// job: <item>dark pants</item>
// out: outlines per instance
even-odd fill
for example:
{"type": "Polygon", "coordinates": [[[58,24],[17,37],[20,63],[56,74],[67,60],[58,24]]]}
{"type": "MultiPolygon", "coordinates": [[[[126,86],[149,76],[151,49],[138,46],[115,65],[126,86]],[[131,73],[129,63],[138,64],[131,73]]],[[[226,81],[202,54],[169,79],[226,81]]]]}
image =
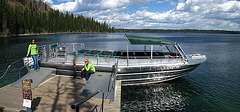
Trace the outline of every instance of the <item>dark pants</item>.
{"type": "Polygon", "coordinates": [[[85,70],[81,72],[81,77],[85,77],[87,81],[90,77],[92,73],[93,74],[96,72],[94,72],[90,70],[91,71],[85,71],[85,70]]]}

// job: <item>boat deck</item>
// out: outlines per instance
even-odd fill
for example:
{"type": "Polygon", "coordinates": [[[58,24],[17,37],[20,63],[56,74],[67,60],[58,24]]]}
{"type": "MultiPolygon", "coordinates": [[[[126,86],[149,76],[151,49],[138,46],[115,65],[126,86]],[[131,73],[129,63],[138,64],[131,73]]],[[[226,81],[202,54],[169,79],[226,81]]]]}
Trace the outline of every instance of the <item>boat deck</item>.
{"type": "MultiPolygon", "coordinates": [[[[80,94],[84,91],[90,91],[90,90],[94,91],[94,89],[100,89],[97,87],[105,86],[103,82],[103,84],[99,84],[99,82],[95,84],[93,84],[93,82],[97,82],[96,79],[98,79],[98,81],[102,79],[106,79],[106,74],[102,72],[102,76],[97,76],[96,74],[90,77],[90,78],[87,83],[83,81],[83,79],[76,78],[74,79],[70,76],[57,75],[53,73],[53,74],[48,75],[44,80],[33,89],[32,90],[33,98],[40,100],[40,101],[37,107],[37,111],[42,112],[58,111],[63,112],[73,112],[76,111],[71,109],[71,105],[85,98],[85,96],[80,94]]],[[[5,107],[4,111],[7,112],[17,112],[21,110],[26,110],[26,108],[22,106],[23,104],[22,88],[16,87],[9,85],[6,86],[1,88],[0,89],[0,97],[1,95],[0,105],[1,107],[5,107]]],[[[113,103],[111,98],[107,99],[105,99],[104,106],[104,111],[109,112],[116,111],[120,111],[121,95],[121,82],[116,82],[117,89],[116,91],[116,95],[113,103]]],[[[96,105],[101,105],[103,99],[99,98],[95,98],[96,96],[92,98],[80,106],[80,111],[85,112],[91,111],[94,107],[96,105]]],[[[85,94],[86,96],[92,92],[88,92],[88,94],[85,94]]],[[[113,95],[114,94],[109,94],[109,96],[113,95]]],[[[99,111],[100,107],[98,107],[99,111]]]]}

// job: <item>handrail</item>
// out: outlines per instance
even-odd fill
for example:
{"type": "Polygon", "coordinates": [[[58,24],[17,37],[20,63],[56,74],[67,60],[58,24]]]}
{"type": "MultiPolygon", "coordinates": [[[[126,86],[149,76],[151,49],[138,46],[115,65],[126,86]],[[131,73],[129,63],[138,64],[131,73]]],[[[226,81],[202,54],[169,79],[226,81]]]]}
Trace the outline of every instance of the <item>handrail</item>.
{"type": "Polygon", "coordinates": [[[114,81],[112,83],[112,86],[115,86],[115,80],[117,80],[113,78],[115,74],[116,77],[118,65],[119,58],[117,58],[116,63],[112,66],[112,70],[111,74],[108,85],[108,92],[111,92],[110,87],[110,81],[114,81]]]}
{"type": "Polygon", "coordinates": [[[76,112],[79,108],[79,104],[80,105],[87,101],[102,91],[100,90],[97,91],[93,93],[87,97],[80,101],[75,103],[76,104],[71,105],[72,110],[73,109],[76,109],[76,112]]]}
{"type": "MultiPolygon", "coordinates": [[[[115,90],[114,85],[115,87],[115,80],[116,80],[114,76],[116,75],[118,66],[118,63],[119,57],[116,61],[116,62],[113,66],[111,75],[109,80],[108,87],[108,92],[105,93],[100,90],[97,91],[93,93],[87,97],[78,102],[74,103],[76,104],[71,105],[72,110],[73,109],[76,109],[76,112],[79,112],[79,106],[87,101],[93,97],[101,92],[102,92],[102,98],[101,111],[103,112],[103,106],[105,101],[109,94],[112,90],[115,90]],[[112,84],[110,86],[110,84],[112,80],[112,84]],[[107,95],[104,95],[105,94],[107,95]]],[[[98,105],[95,105],[92,111],[93,112],[94,110],[98,111],[97,110],[98,105]]]]}
{"type": "MultiPolygon", "coordinates": [[[[182,57],[178,56],[164,55],[166,56],[153,56],[153,59],[179,59],[182,57]]],[[[150,56],[129,56],[129,59],[150,59],[150,56]]],[[[127,56],[120,56],[121,59],[127,59],[127,56]]]]}
{"type": "Polygon", "coordinates": [[[10,67],[14,64],[18,62],[24,58],[25,57],[18,59],[18,60],[13,62],[10,64],[9,65],[2,76],[1,75],[0,80],[6,75],[9,70],[10,67]]]}

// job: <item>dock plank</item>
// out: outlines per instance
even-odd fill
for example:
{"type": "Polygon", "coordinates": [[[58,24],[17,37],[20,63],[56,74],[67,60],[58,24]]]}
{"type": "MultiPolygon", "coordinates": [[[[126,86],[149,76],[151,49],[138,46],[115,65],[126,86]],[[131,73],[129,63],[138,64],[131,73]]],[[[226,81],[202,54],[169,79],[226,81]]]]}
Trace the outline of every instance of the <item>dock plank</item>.
{"type": "Polygon", "coordinates": [[[31,88],[33,89],[37,87],[45,78],[51,74],[54,70],[55,69],[51,68],[40,67],[40,70],[38,71],[37,72],[32,69],[33,70],[29,70],[31,71],[25,75],[11,85],[11,86],[16,87],[22,88],[22,80],[28,79],[32,79],[33,81],[32,85],[31,83],[31,88]]]}
{"type": "MultiPolygon", "coordinates": [[[[37,108],[37,112],[74,112],[76,111],[71,109],[71,105],[78,101],[79,101],[86,97],[80,95],[82,91],[85,86],[85,83],[83,83],[83,79],[73,79],[72,77],[60,76],[52,74],[53,75],[50,75],[46,78],[47,82],[40,86],[38,86],[34,89],[32,90],[33,96],[33,98],[40,97],[41,97],[41,100],[37,108]],[[47,79],[52,79],[50,80],[47,79]]],[[[26,110],[26,108],[22,106],[22,89],[20,88],[8,85],[1,88],[0,89],[0,106],[5,107],[4,112],[18,112],[21,110],[26,110]]],[[[116,82],[117,88],[117,95],[115,98],[114,102],[110,102],[109,99],[105,100],[104,105],[104,112],[120,112],[121,96],[121,82],[116,82]]],[[[100,105],[102,101],[101,98],[92,98],[80,106],[80,112],[90,112],[96,104],[100,105]]]]}

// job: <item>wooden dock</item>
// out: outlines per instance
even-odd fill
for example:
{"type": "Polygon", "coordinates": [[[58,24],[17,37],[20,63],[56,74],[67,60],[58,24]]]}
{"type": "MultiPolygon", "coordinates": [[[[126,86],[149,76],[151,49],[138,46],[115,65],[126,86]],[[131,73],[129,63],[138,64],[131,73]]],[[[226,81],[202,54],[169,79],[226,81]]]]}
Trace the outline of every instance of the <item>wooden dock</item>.
{"type": "MultiPolygon", "coordinates": [[[[84,79],[77,79],[79,78],[73,79],[72,77],[60,75],[52,74],[47,77],[37,86],[32,90],[33,98],[41,99],[40,100],[36,112],[75,112],[75,110],[71,109],[71,105],[85,98],[85,96],[80,96],[86,84],[87,83],[82,80],[84,79]]],[[[22,107],[23,103],[22,88],[10,86],[11,85],[7,85],[7,86],[0,88],[0,107],[5,107],[3,112],[17,112],[26,110],[26,107],[22,107]]],[[[118,112],[120,111],[121,99],[121,82],[116,82],[116,92],[117,92],[113,102],[112,103],[110,99],[106,99],[104,102],[104,112],[118,112]]],[[[100,110],[100,106],[102,102],[102,98],[92,98],[80,106],[80,111],[83,112],[87,112],[91,111],[94,107],[95,105],[99,105],[98,110],[100,110]]]]}

